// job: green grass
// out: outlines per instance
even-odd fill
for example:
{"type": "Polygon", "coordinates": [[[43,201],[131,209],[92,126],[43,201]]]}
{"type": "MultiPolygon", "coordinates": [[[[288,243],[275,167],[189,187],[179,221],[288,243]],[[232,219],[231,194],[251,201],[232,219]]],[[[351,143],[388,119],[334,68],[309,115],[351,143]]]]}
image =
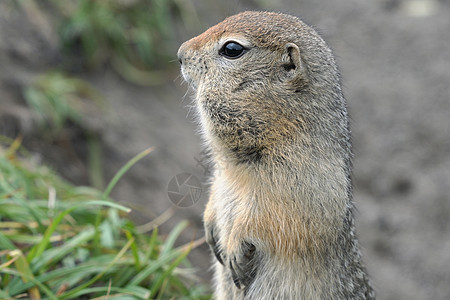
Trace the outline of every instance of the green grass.
{"type": "Polygon", "coordinates": [[[29,108],[34,114],[39,130],[40,138],[50,143],[59,140],[64,140],[67,145],[71,145],[69,137],[71,132],[75,132],[75,128],[79,128],[86,137],[86,141],[88,157],[88,166],[91,185],[97,188],[103,188],[103,182],[102,157],[99,131],[96,125],[92,125],[92,120],[101,118],[106,107],[106,102],[100,93],[91,85],[82,79],[67,75],[60,71],[50,71],[37,77],[31,85],[27,86],[23,89],[23,96],[29,108]]]}
{"type": "Polygon", "coordinates": [[[136,156],[118,172],[105,191],[84,187],[73,186],[44,166],[32,163],[32,158],[24,151],[20,150],[20,141],[15,141],[9,147],[0,146],[0,299],[97,299],[142,299],[210,299],[210,295],[193,278],[193,270],[186,257],[195,243],[178,247],[174,246],[179,235],[188,226],[186,222],[180,223],[167,237],[162,238],[156,229],[149,235],[139,233],[134,223],[125,216],[129,209],[112,201],[109,197],[109,193],[120,178],[132,165],[149,153],[149,149],[136,156]]]}
{"type": "Polygon", "coordinates": [[[103,1],[81,0],[72,1],[68,6],[66,2],[56,0],[52,2],[62,14],[63,19],[59,28],[60,38],[63,50],[78,61],[91,68],[95,68],[105,64],[111,64],[116,71],[125,79],[134,83],[146,85],[156,85],[164,83],[171,78],[166,71],[170,61],[174,61],[175,50],[178,46],[175,40],[175,24],[177,19],[187,19],[195,17],[195,11],[189,6],[189,2],[174,0],[141,0],[125,1],[107,0],[103,1]]]}
{"type": "Polygon", "coordinates": [[[83,127],[83,115],[101,114],[101,109],[104,105],[104,101],[99,92],[88,83],[81,79],[69,76],[61,72],[51,71],[37,77],[33,84],[25,88],[23,94],[28,106],[32,109],[36,116],[40,126],[47,131],[51,131],[50,134],[58,134],[68,121],[83,127]]]}

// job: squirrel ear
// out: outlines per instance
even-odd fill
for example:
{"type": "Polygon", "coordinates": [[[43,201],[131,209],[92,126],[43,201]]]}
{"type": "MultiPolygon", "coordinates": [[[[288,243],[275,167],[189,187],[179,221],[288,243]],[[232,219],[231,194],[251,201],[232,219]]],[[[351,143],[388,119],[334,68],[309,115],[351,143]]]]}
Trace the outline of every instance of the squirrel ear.
{"type": "Polygon", "coordinates": [[[297,77],[302,71],[303,67],[300,55],[300,51],[297,45],[293,43],[290,42],[285,45],[285,51],[283,54],[283,66],[284,70],[288,73],[288,77],[293,78],[297,77]]]}

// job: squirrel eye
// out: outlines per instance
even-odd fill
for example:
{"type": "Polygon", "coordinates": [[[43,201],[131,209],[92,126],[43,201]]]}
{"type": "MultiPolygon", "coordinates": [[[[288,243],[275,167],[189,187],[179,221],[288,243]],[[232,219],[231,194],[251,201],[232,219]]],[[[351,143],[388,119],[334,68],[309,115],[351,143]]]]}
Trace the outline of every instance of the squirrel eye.
{"type": "Polygon", "coordinates": [[[238,58],[244,54],[246,50],[243,46],[236,42],[231,41],[226,43],[225,43],[221,49],[220,52],[221,55],[227,58],[235,59],[238,58]]]}

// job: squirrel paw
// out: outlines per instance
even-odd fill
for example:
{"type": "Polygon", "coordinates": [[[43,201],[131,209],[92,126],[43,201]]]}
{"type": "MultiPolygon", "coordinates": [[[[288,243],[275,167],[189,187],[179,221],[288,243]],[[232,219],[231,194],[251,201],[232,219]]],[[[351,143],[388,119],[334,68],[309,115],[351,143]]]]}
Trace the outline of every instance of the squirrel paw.
{"type": "Polygon", "coordinates": [[[222,256],[222,250],[221,250],[218,242],[218,238],[216,233],[216,229],[214,225],[208,225],[206,226],[206,230],[205,237],[206,235],[206,240],[218,261],[223,265],[224,265],[223,259],[222,256]]]}
{"type": "Polygon", "coordinates": [[[256,247],[252,244],[247,242],[243,242],[238,253],[230,255],[229,259],[229,265],[233,281],[238,288],[249,286],[253,280],[256,274],[255,257],[256,247]]]}

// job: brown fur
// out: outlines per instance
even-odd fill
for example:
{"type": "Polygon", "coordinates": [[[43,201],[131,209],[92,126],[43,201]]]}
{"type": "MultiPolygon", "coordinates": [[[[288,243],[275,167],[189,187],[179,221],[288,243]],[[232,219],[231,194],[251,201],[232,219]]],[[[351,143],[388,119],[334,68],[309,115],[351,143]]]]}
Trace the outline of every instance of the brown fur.
{"type": "Polygon", "coordinates": [[[263,12],[245,12],[228,18],[182,45],[178,53],[183,75],[194,91],[201,127],[215,167],[210,196],[204,215],[206,238],[216,256],[216,299],[373,299],[374,295],[361,260],[357,239],[354,233],[351,181],[351,148],[346,105],[341,89],[340,76],[330,49],[318,34],[298,18],[283,14],[263,12]],[[237,42],[247,49],[240,58],[231,59],[221,55],[221,49],[227,41],[237,42]]]}

